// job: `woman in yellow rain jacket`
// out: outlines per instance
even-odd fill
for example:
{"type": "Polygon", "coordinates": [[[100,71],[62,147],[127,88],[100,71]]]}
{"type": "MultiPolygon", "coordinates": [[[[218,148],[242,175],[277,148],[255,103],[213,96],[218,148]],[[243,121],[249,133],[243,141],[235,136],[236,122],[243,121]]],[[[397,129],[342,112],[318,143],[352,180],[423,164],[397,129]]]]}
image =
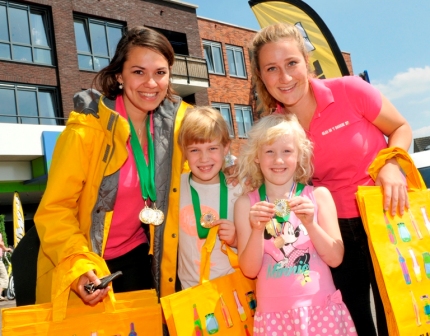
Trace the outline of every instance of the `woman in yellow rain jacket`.
{"type": "Polygon", "coordinates": [[[183,170],[182,154],[176,143],[176,133],[187,105],[179,97],[173,96],[170,81],[174,52],[169,42],[163,35],[144,27],[136,27],[129,30],[120,40],[111,63],[96,76],[95,81],[102,88],[103,96],[94,90],[82,91],[74,96],[75,108],[71,113],[66,127],[58,139],[49,173],[47,188],[34,219],[41,244],[38,261],[37,276],[36,303],[48,302],[72,289],[85,303],[94,304],[102,300],[108,293],[108,288],[89,294],[82,287],[89,282],[100,283],[99,278],[119,270],[125,274],[112,282],[114,291],[127,291],[155,287],[166,294],[174,292],[176,274],[177,226],[178,216],[180,176],[183,170]],[[158,227],[150,223],[142,225],[139,213],[146,206],[155,207],[164,213],[164,221],[160,221],[158,227]]]}

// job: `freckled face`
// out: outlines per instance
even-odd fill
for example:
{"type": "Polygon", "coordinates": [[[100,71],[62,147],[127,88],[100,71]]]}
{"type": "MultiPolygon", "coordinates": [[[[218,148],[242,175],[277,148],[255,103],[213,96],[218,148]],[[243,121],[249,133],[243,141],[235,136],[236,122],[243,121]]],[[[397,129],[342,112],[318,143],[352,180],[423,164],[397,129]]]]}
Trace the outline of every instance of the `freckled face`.
{"type": "Polygon", "coordinates": [[[305,99],[309,98],[309,84],[308,77],[307,60],[301,52],[295,40],[285,38],[275,42],[271,42],[264,45],[261,49],[259,55],[260,76],[268,91],[275,99],[282,103],[287,107],[295,106],[305,99]]]}
{"type": "Polygon", "coordinates": [[[145,113],[153,110],[159,106],[166,96],[168,90],[170,69],[167,60],[163,55],[145,47],[133,47],[129,52],[121,73],[117,75],[117,81],[123,84],[123,93],[124,103],[128,114],[145,113]]]}

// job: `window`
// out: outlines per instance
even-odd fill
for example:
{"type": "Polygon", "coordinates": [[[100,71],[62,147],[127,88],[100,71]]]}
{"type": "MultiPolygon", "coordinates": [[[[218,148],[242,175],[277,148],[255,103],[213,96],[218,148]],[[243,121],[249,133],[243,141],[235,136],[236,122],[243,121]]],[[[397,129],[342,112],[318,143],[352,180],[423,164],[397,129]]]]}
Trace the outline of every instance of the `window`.
{"type": "Polygon", "coordinates": [[[188,47],[187,42],[187,38],[186,34],[172,31],[159,28],[151,27],[153,29],[161,33],[168,39],[172,46],[175,54],[185,55],[189,55],[188,47]]]}
{"type": "Polygon", "coordinates": [[[0,59],[13,60],[13,61],[33,63],[49,65],[53,65],[52,48],[52,40],[50,34],[50,23],[47,10],[37,7],[18,4],[7,1],[0,1],[0,59]]]}
{"type": "Polygon", "coordinates": [[[247,133],[250,129],[251,128],[253,119],[251,107],[247,106],[241,106],[235,105],[236,120],[238,127],[239,137],[248,138],[247,133]]]}
{"type": "Polygon", "coordinates": [[[229,75],[237,77],[246,78],[245,62],[244,61],[243,49],[239,47],[231,46],[226,46],[226,50],[227,54],[229,69],[229,75]]]}
{"type": "Polygon", "coordinates": [[[231,114],[230,105],[228,104],[222,104],[214,103],[213,102],[212,107],[220,111],[224,119],[227,123],[229,130],[229,134],[231,138],[234,138],[234,132],[231,114]]]}
{"type": "Polygon", "coordinates": [[[107,66],[115,53],[116,47],[121,37],[122,37],[123,25],[96,20],[87,18],[75,17],[74,22],[75,38],[78,55],[79,70],[98,71],[107,66]]]}
{"type": "Polygon", "coordinates": [[[209,73],[218,74],[225,75],[221,44],[219,43],[207,41],[203,41],[204,53],[205,58],[207,63],[209,73]]]}
{"type": "Polygon", "coordinates": [[[0,111],[0,123],[12,123],[33,124],[54,125],[61,124],[56,117],[58,114],[58,104],[57,93],[54,88],[33,86],[27,86],[15,84],[8,84],[0,83],[0,100],[2,103],[2,108],[0,111]]]}

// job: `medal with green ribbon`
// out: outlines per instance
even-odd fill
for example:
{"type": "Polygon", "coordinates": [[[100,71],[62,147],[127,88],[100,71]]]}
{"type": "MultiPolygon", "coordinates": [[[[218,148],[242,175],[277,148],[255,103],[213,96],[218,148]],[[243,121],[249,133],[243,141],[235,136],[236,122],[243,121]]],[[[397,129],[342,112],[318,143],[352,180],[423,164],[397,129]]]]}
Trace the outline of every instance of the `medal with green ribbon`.
{"type": "MultiPolygon", "coordinates": [[[[274,245],[278,248],[284,247],[285,242],[281,235],[286,222],[288,222],[290,215],[290,209],[288,203],[292,196],[294,187],[296,187],[295,196],[299,196],[306,185],[299,183],[293,183],[288,198],[288,200],[284,199],[278,199],[274,201],[275,207],[275,217],[265,224],[265,229],[274,239],[274,245]]],[[[265,201],[269,202],[266,192],[265,184],[263,183],[259,188],[260,201],[265,201]]]]}
{"type": "MultiPolygon", "coordinates": [[[[215,215],[210,212],[208,212],[201,214],[200,201],[199,196],[197,192],[190,183],[190,188],[195,218],[198,235],[200,239],[206,239],[211,227],[213,227],[213,224],[216,219],[215,215]]],[[[224,174],[220,170],[219,174],[220,180],[220,199],[219,203],[220,211],[219,209],[220,218],[227,219],[228,199],[228,190],[224,174]]],[[[191,179],[191,172],[189,176],[189,182],[191,179]]]]}
{"type": "Polygon", "coordinates": [[[141,145],[139,142],[136,132],[130,118],[128,118],[131,132],[131,138],[130,142],[135,160],[140,182],[142,196],[145,202],[145,207],[139,212],[139,218],[143,223],[148,224],[159,225],[163,223],[164,219],[164,215],[162,211],[156,208],[156,203],[155,172],[155,165],[154,146],[152,136],[150,130],[150,121],[149,116],[146,119],[146,127],[148,146],[148,163],[146,162],[141,145]],[[148,197],[153,203],[153,208],[149,208],[147,204],[148,197]]]}

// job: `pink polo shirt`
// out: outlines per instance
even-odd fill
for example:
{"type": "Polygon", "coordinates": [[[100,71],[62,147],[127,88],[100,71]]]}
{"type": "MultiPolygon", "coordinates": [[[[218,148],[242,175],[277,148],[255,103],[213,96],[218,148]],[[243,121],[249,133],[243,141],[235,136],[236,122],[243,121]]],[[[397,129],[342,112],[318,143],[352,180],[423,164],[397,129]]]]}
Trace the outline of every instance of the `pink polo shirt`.
{"type": "MultiPolygon", "coordinates": [[[[113,216],[103,258],[107,260],[116,258],[125,254],[139,245],[148,241],[139,218],[139,213],[144,206],[144,202],[141,191],[140,182],[134,157],[129,138],[126,145],[129,154],[126,161],[120,170],[119,182],[117,195],[113,211],[113,216]]],[[[128,119],[122,96],[117,96],[115,109],[123,118],[128,119]]],[[[150,117],[151,127],[151,134],[153,134],[153,122],[151,113],[150,117]]],[[[144,152],[146,160],[148,160],[147,147],[145,145],[144,152]]]]}
{"type": "Polygon", "coordinates": [[[330,190],[335,202],[339,218],[347,218],[360,217],[355,195],[358,185],[374,185],[373,181],[366,171],[380,150],[387,147],[387,143],[383,134],[377,127],[372,124],[381,111],[382,99],[379,91],[361,78],[354,76],[346,76],[341,78],[323,80],[311,79],[311,85],[317,102],[317,106],[307,134],[314,144],[314,165],[315,171],[312,181],[315,186],[325,186],[330,190]]]}

